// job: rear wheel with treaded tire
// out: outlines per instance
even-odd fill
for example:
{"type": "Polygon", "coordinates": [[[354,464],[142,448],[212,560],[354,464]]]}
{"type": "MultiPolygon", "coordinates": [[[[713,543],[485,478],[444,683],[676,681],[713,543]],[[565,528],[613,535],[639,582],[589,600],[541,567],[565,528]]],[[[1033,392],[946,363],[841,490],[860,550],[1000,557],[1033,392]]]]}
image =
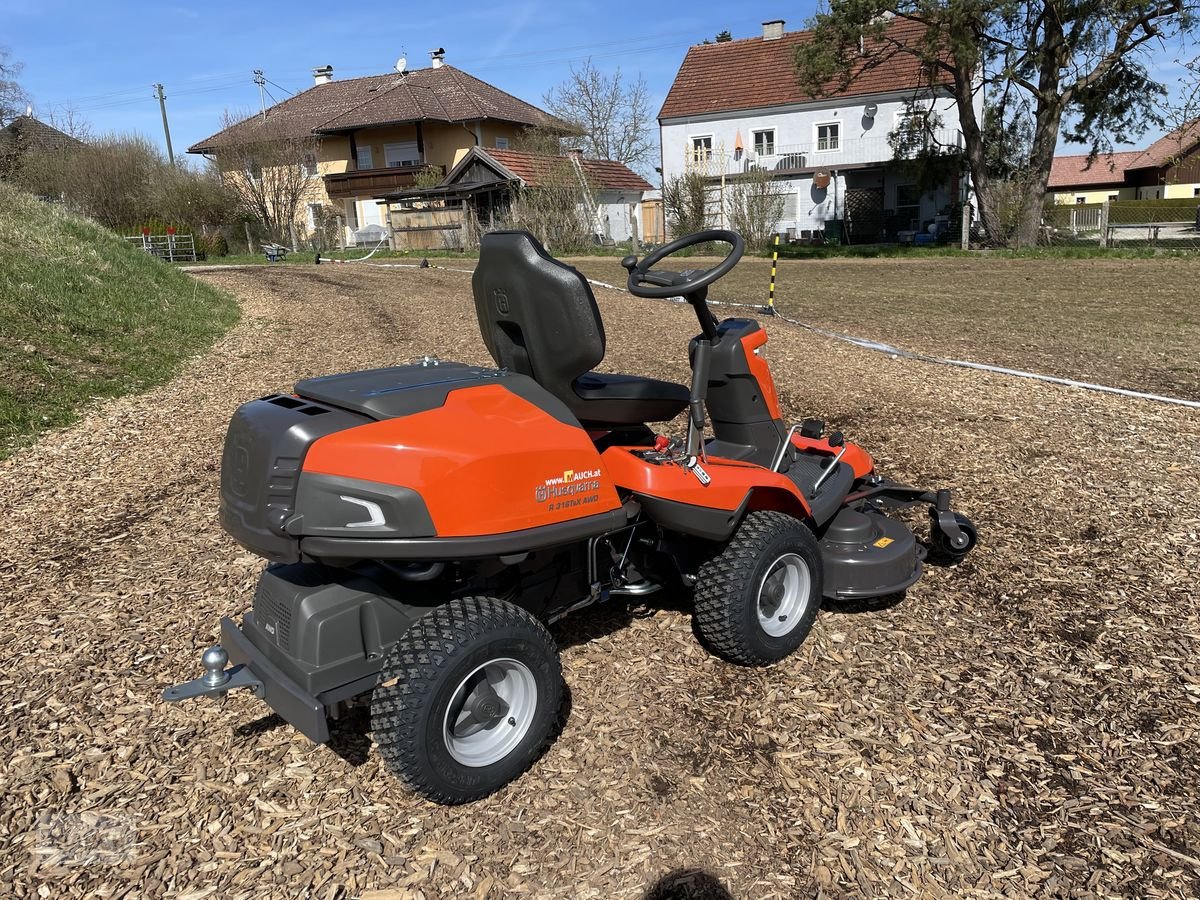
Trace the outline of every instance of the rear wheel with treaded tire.
{"type": "Polygon", "coordinates": [[[382,756],[389,769],[416,792],[438,803],[455,804],[483,798],[519,776],[537,759],[553,735],[562,699],[561,665],[552,637],[534,616],[512,603],[487,596],[455,599],[426,613],[398,640],[387,657],[371,700],[372,728],[382,756]]]}
{"type": "Polygon", "coordinates": [[[722,657],[743,665],[765,666],[780,661],[799,647],[810,631],[819,610],[822,588],[822,566],[819,547],[811,531],[801,521],[781,512],[765,511],[748,513],[725,548],[699,569],[695,593],[695,622],[700,635],[722,657]]]}

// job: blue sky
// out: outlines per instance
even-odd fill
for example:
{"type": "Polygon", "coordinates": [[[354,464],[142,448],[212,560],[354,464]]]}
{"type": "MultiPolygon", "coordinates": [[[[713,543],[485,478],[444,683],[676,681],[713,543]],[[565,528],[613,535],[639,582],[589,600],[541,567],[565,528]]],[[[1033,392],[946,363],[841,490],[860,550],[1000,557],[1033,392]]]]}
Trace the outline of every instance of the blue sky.
{"type": "MultiPolygon", "coordinates": [[[[81,0],[0,0],[0,42],[24,68],[21,79],[42,119],[71,105],[96,133],[136,131],[162,143],[162,126],[151,84],[160,81],[165,87],[174,146],[178,152],[219,129],[223,111],[251,111],[260,100],[251,70],[262,69],[270,83],[268,103],[312,85],[311,68],[331,64],[338,78],[387,72],[403,51],[411,68],[427,67],[430,48],[445,46],[448,62],[539,106],[546,90],[566,78],[570,66],[591,57],[598,68],[645,76],[656,112],[688,47],[727,28],[737,38],[759,35],[763,19],[786,18],[788,31],[802,26],[815,7],[815,0],[792,4],[774,2],[646,4],[573,0],[402,4],[394,2],[336,4],[299,0],[248,2],[152,0],[86,3],[81,0]]],[[[1169,82],[1177,76],[1168,53],[1159,55],[1160,76],[1169,82]]],[[[1159,134],[1151,133],[1140,142],[1143,146],[1159,134]]]]}
{"type": "Polygon", "coordinates": [[[162,126],[151,83],[164,83],[174,147],[179,151],[219,129],[223,111],[258,109],[259,97],[251,71],[262,68],[276,100],[312,85],[311,68],[330,63],[339,78],[387,72],[404,51],[412,68],[427,67],[430,48],[446,47],[446,61],[539,106],[545,90],[565,79],[571,65],[591,57],[598,68],[645,75],[656,112],[688,47],[727,28],[738,38],[759,34],[762,20],[785,17],[789,29],[801,27],[814,5],[770,3],[653,5],[622,2],[542,2],[372,3],[336,4],[296,0],[267,3],[236,3],[223,0],[83,3],[78,0],[0,0],[0,41],[24,67],[20,80],[33,99],[36,114],[44,118],[71,104],[97,133],[137,130],[162,144],[162,126]]]}

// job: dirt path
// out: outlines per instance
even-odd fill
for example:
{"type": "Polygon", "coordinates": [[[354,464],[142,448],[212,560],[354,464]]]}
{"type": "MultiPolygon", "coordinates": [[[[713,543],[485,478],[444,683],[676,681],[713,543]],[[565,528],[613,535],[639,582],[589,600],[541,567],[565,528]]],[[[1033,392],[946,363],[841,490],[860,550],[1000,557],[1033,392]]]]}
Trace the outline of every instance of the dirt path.
{"type": "MultiPolygon", "coordinates": [[[[219,346],[162,389],[100,405],[75,428],[55,433],[1,466],[0,679],[7,715],[0,747],[0,878],[19,897],[350,897],[387,887],[410,896],[644,898],[665,874],[703,867],[735,897],[1194,896],[1200,894],[1199,625],[1195,595],[1200,539],[1194,492],[1200,472],[1200,415],[1182,410],[883,357],[777,326],[769,349],[789,415],[820,414],[871,449],[887,475],[959,489],[960,505],[980,523],[981,549],[958,569],[931,571],[897,607],[866,612],[826,611],[797,657],[770,671],[744,671],[708,656],[680,610],[601,610],[556,625],[573,706],[565,733],[531,773],[492,799],[461,809],[437,808],[404,794],[381,767],[359,717],[338,725],[334,748],[312,746],[248,697],[170,708],[156,699],[163,685],[196,675],[196,654],[214,638],[218,617],[245,609],[261,563],[225,538],[215,522],[218,454],[227,418],[239,403],[316,374],[407,361],[425,352],[483,362],[466,276],[442,271],[331,268],[204,275],[243,298],[245,319],[219,346]]],[[[601,294],[610,344],[607,367],[682,379],[690,310],[601,294]]]]}

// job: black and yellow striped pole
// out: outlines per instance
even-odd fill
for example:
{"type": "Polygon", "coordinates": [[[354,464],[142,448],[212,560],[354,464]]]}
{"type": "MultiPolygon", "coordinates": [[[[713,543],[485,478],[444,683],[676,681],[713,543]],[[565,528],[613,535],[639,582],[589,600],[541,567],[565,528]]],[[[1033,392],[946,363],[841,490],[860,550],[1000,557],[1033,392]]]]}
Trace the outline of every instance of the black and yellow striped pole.
{"type": "Polygon", "coordinates": [[[775,315],[774,300],[778,253],[779,235],[774,235],[769,291],[768,304],[764,311],[768,315],[775,315]]]}

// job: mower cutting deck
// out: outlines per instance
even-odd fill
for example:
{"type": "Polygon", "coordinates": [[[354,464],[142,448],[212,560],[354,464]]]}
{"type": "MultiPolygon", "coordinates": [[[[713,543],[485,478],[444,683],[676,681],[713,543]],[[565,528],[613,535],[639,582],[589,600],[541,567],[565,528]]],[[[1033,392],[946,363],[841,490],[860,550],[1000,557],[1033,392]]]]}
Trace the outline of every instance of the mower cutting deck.
{"type": "Polygon", "coordinates": [[[605,334],[593,292],[579,272],[555,260],[526,232],[485,234],[473,283],[476,312],[495,369],[427,358],[418,364],[304,380],[290,393],[250,401],[237,411],[227,433],[221,472],[220,522],[240,544],[269,561],[241,624],[223,618],[221,645],[204,651],[204,676],[163,692],[170,701],[249,688],[311,740],[328,740],[328,713],[342,703],[369,696],[374,736],[389,767],[413,789],[438,802],[459,803],[485,796],[527,770],[553,736],[563,689],[557,651],[545,624],[612,596],[640,596],[671,587],[693,594],[697,629],[710,648],[735,664],[769,665],[794,652],[810,631],[823,598],[866,598],[901,592],[919,578],[927,552],[946,563],[961,559],[976,543],[974,526],[950,509],[950,493],[897,486],[878,475],[867,452],[813,419],[788,427],[762,350],[768,336],[752,318],[715,319],[706,304],[707,286],[729,272],[743,254],[742,238],[731,231],[707,231],[672,242],[643,260],[626,257],[629,292],[642,297],[684,297],[695,309],[702,332],[690,343],[691,386],[594,370],[605,354],[605,334]],[[731,245],[726,259],[708,271],[661,272],[652,266],[685,247],[717,241],[731,245]],[[886,509],[927,504],[932,524],[927,548],[886,509]],[[686,436],[656,435],[645,423],[669,421],[686,412],[686,436]]]}

